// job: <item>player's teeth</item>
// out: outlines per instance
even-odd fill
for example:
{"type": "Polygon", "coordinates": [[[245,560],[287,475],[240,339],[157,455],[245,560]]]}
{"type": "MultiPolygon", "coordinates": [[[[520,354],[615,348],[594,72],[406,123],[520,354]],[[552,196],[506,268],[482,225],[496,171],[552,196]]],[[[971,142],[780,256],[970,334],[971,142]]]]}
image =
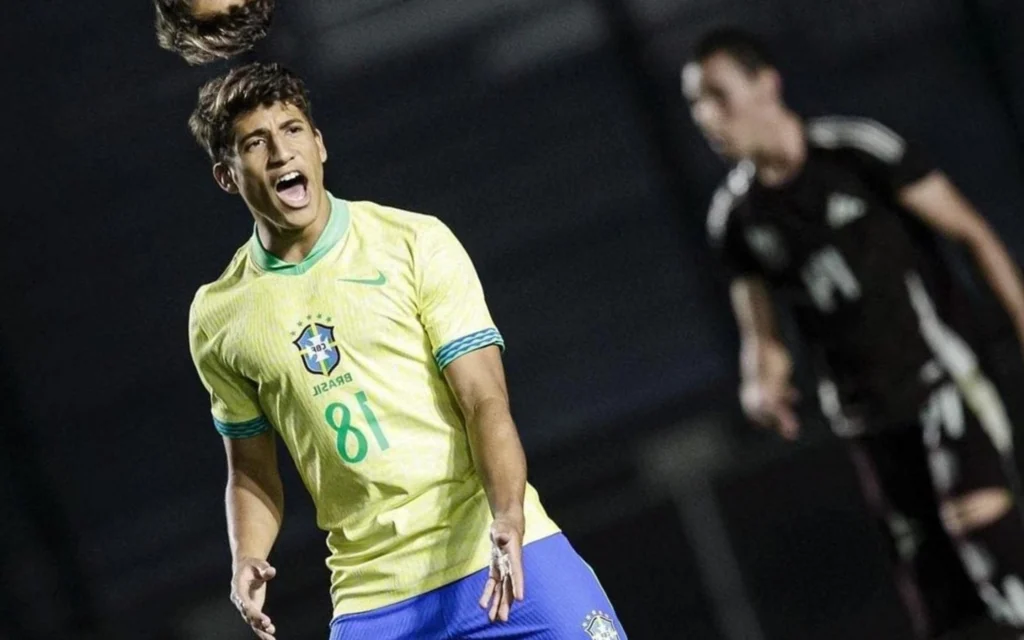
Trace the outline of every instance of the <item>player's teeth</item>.
{"type": "Polygon", "coordinates": [[[279,177],[277,182],[278,184],[283,181],[290,180],[299,177],[299,172],[294,171],[279,177]]]}

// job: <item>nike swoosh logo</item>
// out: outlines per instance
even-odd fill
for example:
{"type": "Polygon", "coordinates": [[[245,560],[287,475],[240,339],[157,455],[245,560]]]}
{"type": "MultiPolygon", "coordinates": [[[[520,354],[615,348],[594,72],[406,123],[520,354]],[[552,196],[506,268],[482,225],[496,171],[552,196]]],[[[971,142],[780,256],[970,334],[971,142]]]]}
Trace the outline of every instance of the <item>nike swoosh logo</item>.
{"type": "Polygon", "coordinates": [[[382,272],[378,270],[378,276],[373,279],[338,278],[339,281],[370,286],[384,286],[387,282],[386,276],[382,272]]]}

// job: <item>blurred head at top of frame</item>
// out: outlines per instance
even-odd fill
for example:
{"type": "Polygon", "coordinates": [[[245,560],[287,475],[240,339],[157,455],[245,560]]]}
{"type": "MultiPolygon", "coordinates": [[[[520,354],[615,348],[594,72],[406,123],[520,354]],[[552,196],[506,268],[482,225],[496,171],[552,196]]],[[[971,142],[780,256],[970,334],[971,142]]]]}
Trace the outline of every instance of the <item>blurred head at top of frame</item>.
{"type": "Polygon", "coordinates": [[[689,103],[692,117],[714,150],[729,159],[738,160],[755,156],[764,146],[786,108],[783,101],[781,77],[767,49],[755,35],[736,28],[721,28],[707,33],[698,41],[693,58],[682,69],[682,90],[689,103]]]}
{"type": "Polygon", "coordinates": [[[189,121],[190,130],[213,164],[214,179],[224,191],[241,196],[258,222],[276,233],[285,234],[305,230],[330,206],[324,184],[324,164],[327,154],[321,134],[314,124],[308,92],[302,80],[281,65],[269,63],[252,63],[232,69],[226,74],[208,81],[200,90],[196,107],[189,121]]]}
{"type": "Polygon", "coordinates": [[[181,55],[189,64],[197,65],[231,57],[249,50],[269,32],[275,0],[154,0],[156,11],[156,28],[159,45],[163,48],[181,55]]]}

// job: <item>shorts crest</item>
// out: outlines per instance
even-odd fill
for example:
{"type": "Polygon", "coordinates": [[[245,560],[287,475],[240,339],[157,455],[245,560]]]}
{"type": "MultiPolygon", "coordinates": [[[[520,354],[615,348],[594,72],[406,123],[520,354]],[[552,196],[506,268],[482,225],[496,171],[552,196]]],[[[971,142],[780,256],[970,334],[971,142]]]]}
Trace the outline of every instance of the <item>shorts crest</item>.
{"type": "Polygon", "coordinates": [[[596,610],[587,615],[583,623],[583,629],[592,640],[620,640],[620,637],[610,616],[603,612],[596,610]]]}

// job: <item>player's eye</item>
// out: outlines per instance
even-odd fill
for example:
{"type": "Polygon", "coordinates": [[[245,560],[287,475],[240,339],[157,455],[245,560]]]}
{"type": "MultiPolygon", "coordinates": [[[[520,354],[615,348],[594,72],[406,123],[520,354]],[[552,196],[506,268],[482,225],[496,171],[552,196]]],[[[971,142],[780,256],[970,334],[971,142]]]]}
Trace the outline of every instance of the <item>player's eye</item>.
{"type": "Polygon", "coordinates": [[[262,139],[256,138],[248,141],[243,147],[244,151],[249,151],[254,150],[258,146],[263,144],[264,142],[262,139]]]}
{"type": "Polygon", "coordinates": [[[303,127],[300,125],[292,125],[287,130],[289,134],[296,134],[302,131],[303,127]]]}

